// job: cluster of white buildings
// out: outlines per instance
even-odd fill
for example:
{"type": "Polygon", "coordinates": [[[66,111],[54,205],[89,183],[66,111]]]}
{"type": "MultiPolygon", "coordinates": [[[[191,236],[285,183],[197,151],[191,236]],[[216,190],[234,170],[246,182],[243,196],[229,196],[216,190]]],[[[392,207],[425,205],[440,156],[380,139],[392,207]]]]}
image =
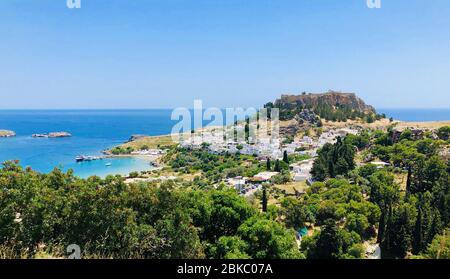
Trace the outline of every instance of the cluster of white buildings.
{"type": "MultiPolygon", "coordinates": [[[[298,182],[303,181],[311,181],[311,172],[313,165],[314,159],[317,155],[317,150],[322,147],[327,143],[332,144],[336,142],[337,137],[344,137],[348,134],[358,134],[358,130],[342,129],[332,130],[322,133],[317,140],[309,136],[304,136],[296,139],[291,143],[282,144],[279,138],[268,137],[260,138],[254,143],[249,143],[242,141],[224,140],[223,133],[205,132],[200,135],[194,134],[188,138],[180,141],[180,146],[186,148],[193,149],[208,148],[209,152],[216,154],[230,153],[233,154],[238,153],[248,155],[253,155],[263,159],[269,158],[273,160],[282,159],[283,155],[285,151],[289,154],[309,155],[313,158],[290,165],[291,173],[294,181],[298,182]]],[[[263,172],[251,178],[241,177],[229,178],[226,182],[232,187],[239,191],[242,195],[246,195],[260,188],[261,183],[268,181],[278,173],[274,172],[263,172]]]]}
{"type": "Polygon", "coordinates": [[[308,136],[304,136],[301,138],[295,139],[292,143],[284,144],[282,148],[282,152],[287,151],[288,154],[292,154],[296,153],[303,154],[308,154],[307,150],[308,151],[310,151],[317,147],[315,142],[314,139],[308,136]]]}
{"type": "MultiPolygon", "coordinates": [[[[327,142],[332,144],[336,142],[337,137],[344,137],[348,134],[352,134],[356,135],[359,131],[346,128],[333,130],[322,133],[318,139],[307,136],[295,139],[292,143],[282,144],[280,138],[270,136],[259,138],[253,143],[248,143],[244,140],[238,141],[231,139],[224,140],[223,133],[214,133],[214,131],[204,132],[200,134],[194,134],[186,138],[180,140],[180,146],[186,148],[195,149],[199,149],[206,146],[210,152],[215,154],[232,153],[230,154],[238,153],[248,155],[254,155],[262,158],[281,159],[285,150],[289,154],[308,154],[315,158],[317,149],[323,147],[327,142]]],[[[139,153],[156,153],[160,150],[146,150],[144,151],[136,151],[139,153]]]]}
{"type": "Polygon", "coordinates": [[[357,135],[358,134],[358,130],[348,129],[350,128],[341,128],[343,129],[332,130],[322,133],[319,138],[317,142],[315,142],[314,147],[318,148],[322,147],[326,144],[329,143],[333,144],[335,143],[337,138],[340,137],[342,138],[349,134],[357,135]]]}
{"type": "Polygon", "coordinates": [[[185,148],[196,149],[202,148],[206,144],[208,149],[211,153],[218,154],[229,153],[233,154],[238,153],[246,155],[254,155],[260,157],[276,159],[282,158],[283,154],[283,150],[281,148],[281,143],[279,138],[269,137],[258,138],[254,143],[248,143],[244,140],[240,141],[236,141],[231,139],[225,140],[222,133],[205,132],[200,135],[193,135],[186,139],[180,141],[180,146],[185,148]]]}
{"type": "Polygon", "coordinates": [[[248,177],[244,177],[240,176],[232,178],[228,178],[226,181],[227,184],[237,190],[241,195],[245,195],[247,196],[252,194],[258,190],[262,189],[262,183],[269,181],[273,177],[280,173],[276,172],[271,172],[267,171],[265,172],[261,172],[250,178],[248,177]]]}

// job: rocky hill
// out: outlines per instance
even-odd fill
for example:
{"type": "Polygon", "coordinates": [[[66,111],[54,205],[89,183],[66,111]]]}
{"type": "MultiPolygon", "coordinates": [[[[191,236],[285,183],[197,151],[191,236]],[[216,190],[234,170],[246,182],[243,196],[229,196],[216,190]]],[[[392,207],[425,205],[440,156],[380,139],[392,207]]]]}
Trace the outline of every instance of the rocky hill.
{"type": "Polygon", "coordinates": [[[287,135],[294,135],[301,131],[307,130],[312,127],[322,127],[324,119],[328,123],[334,123],[352,121],[357,121],[363,123],[371,123],[386,117],[383,115],[378,115],[373,107],[367,104],[354,93],[345,93],[333,91],[315,94],[305,92],[299,95],[283,95],[273,103],[266,103],[265,108],[278,108],[280,120],[283,122],[281,128],[281,133],[287,135]]]}
{"type": "Polygon", "coordinates": [[[330,91],[326,93],[313,94],[304,92],[300,95],[283,95],[273,103],[266,104],[266,107],[273,108],[278,108],[280,111],[280,119],[283,120],[302,119],[307,110],[308,121],[315,118],[311,116],[311,112],[316,115],[318,120],[323,119],[333,121],[346,121],[349,119],[365,119],[369,122],[373,121],[376,116],[376,112],[374,108],[367,104],[353,93],[345,93],[330,91]]]}
{"type": "Polygon", "coordinates": [[[346,108],[357,111],[362,112],[371,112],[375,113],[375,110],[372,106],[368,105],[354,93],[345,93],[330,91],[326,93],[313,94],[311,93],[304,93],[300,95],[282,95],[280,99],[276,100],[275,106],[280,107],[296,107],[301,106],[305,108],[309,108],[313,109],[317,108],[321,106],[330,106],[336,109],[339,108],[346,108]]]}

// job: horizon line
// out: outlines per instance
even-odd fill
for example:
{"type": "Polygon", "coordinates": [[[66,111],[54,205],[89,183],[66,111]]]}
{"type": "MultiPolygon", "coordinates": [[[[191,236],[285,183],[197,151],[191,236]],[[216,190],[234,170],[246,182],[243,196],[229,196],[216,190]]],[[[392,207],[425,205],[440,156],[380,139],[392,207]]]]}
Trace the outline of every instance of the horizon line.
{"type": "MultiPolygon", "coordinates": [[[[63,111],[78,110],[82,111],[82,110],[86,111],[91,110],[105,110],[103,111],[111,110],[109,111],[116,110],[172,110],[178,108],[195,109],[192,107],[187,107],[180,106],[171,108],[165,107],[143,108],[0,108],[0,111],[37,111],[41,110],[54,111],[63,111]]],[[[372,106],[377,110],[387,110],[396,109],[400,110],[404,109],[431,110],[450,110],[450,106],[448,107],[380,107],[372,106]]],[[[212,108],[226,109],[229,108],[236,108],[239,106],[233,107],[222,107],[210,106],[203,109],[212,108]]],[[[252,108],[252,106],[246,106],[248,107],[240,106],[243,108],[252,108]]]]}

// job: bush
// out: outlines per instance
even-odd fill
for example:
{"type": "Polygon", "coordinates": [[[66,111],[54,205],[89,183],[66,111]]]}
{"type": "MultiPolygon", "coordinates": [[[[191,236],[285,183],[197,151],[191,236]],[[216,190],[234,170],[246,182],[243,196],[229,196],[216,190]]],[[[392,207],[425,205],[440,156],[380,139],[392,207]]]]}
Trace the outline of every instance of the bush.
{"type": "Polygon", "coordinates": [[[135,178],[139,177],[139,173],[135,171],[136,172],[131,172],[129,175],[130,178],[135,178]]]}
{"type": "Polygon", "coordinates": [[[439,139],[444,140],[449,140],[450,136],[450,126],[444,126],[446,127],[441,127],[438,131],[437,136],[438,134],[439,139]]]}
{"type": "Polygon", "coordinates": [[[362,259],[365,254],[365,250],[363,245],[361,244],[353,244],[348,250],[348,255],[355,259],[362,259]]]}

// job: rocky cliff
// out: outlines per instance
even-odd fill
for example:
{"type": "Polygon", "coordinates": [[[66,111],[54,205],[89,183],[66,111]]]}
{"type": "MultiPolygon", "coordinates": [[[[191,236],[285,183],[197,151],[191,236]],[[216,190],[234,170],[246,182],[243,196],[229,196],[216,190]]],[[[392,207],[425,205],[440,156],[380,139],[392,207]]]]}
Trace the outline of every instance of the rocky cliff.
{"type": "Polygon", "coordinates": [[[316,94],[306,92],[299,95],[283,95],[273,103],[266,103],[265,108],[279,108],[279,119],[285,122],[286,125],[280,128],[281,134],[294,135],[298,132],[303,130],[307,130],[311,127],[318,127],[322,126],[322,120],[334,122],[346,122],[349,120],[355,120],[370,123],[383,118],[383,115],[378,115],[372,106],[368,105],[354,93],[345,93],[333,91],[316,94]]]}
{"type": "Polygon", "coordinates": [[[282,95],[281,98],[277,99],[275,103],[275,107],[297,107],[310,108],[314,109],[320,106],[329,106],[335,108],[345,108],[353,110],[360,112],[371,113],[375,113],[375,110],[372,106],[368,105],[354,93],[343,93],[334,91],[330,91],[326,93],[313,94],[311,93],[304,93],[300,95],[282,95]]]}

